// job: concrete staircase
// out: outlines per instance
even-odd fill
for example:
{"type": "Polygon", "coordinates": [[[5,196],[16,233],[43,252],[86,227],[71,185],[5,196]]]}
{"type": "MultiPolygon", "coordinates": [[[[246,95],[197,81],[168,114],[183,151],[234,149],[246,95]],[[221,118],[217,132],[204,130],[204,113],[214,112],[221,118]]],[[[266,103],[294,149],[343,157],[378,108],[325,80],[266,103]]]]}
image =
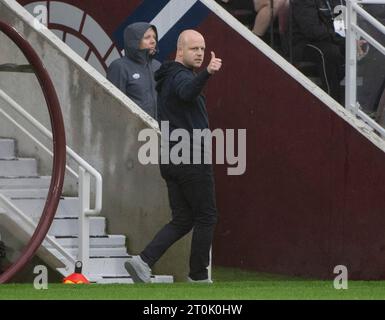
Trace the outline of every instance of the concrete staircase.
{"type": "MultiPolygon", "coordinates": [[[[15,153],[15,140],[0,138],[0,193],[7,197],[21,211],[37,223],[41,215],[46,199],[50,182],[50,176],[38,176],[36,159],[18,158],[15,153]]],[[[106,233],[106,220],[104,216],[90,217],[90,259],[88,276],[91,282],[102,283],[132,283],[132,279],[124,267],[124,263],[129,257],[125,243],[126,239],[125,235],[110,235],[106,233]]],[[[80,200],[76,197],[61,197],[57,212],[48,234],[52,236],[64,249],[76,259],[78,251],[78,213],[80,209],[80,200]]],[[[154,276],[151,282],[173,282],[173,276],[154,276]]],[[[62,260],[59,252],[43,242],[42,246],[46,247],[47,251],[62,260]]],[[[56,269],[65,276],[69,273],[62,268],[56,269]]],[[[40,257],[49,264],[50,258],[40,257]]]]}

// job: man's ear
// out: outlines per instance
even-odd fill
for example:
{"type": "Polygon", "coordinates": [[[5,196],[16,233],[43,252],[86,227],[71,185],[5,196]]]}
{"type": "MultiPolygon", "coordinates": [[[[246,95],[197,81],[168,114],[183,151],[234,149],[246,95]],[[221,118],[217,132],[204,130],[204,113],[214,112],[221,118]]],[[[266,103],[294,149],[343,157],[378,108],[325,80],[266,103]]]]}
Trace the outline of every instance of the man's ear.
{"type": "Polygon", "coordinates": [[[183,49],[180,47],[178,47],[177,50],[176,55],[178,58],[182,58],[183,56],[183,49]]]}

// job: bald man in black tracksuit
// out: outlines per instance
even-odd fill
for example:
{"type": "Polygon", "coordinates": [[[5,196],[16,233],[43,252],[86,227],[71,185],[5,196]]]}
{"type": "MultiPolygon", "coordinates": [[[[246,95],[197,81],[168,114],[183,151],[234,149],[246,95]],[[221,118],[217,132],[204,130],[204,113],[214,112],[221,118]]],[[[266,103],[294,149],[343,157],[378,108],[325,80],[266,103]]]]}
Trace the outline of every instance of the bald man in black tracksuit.
{"type": "Polygon", "coordinates": [[[300,61],[302,60],[315,62],[318,65],[323,86],[323,89],[335,99],[343,105],[343,99],[340,93],[340,83],[345,74],[345,39],[335,32],[333,24],[333,19],[335,18],[334,9],[337,5],[345,5],[344,1],[336,0],[292,0],[293,24],[293,48],[294,60],[300,61]]]}
{"type": "Polygon", "coordinates": [[[195,72],[203,63],[205,47],[205,40],[201,34],[193,30],[184,30],[179,37],[175,61],[165,62],[155,74],[156,87],[158,94],[158,119],[161,127],[166,121],[170,130],[170,136],[162,135],[162,140],[166,140],[170,147],[166,154],[167,160],[160,164],[161,175],[165,180],[167,185],[172,218],[155,236],[139,255],[132,257],[124,264],[134,282],[151,282],[152,267],[159,259],[174,243],[193,230],[190,255],[190,268],[188,281],[197,282],[212,283],[208,271],[210,250],[217,218],[217,210],[215,200],[215,191],[213,171],[212,165],[204,162],[202,157],[196,164],[194,157],[190,158],[193,153],[193,149],[198,148],[202,156],[205,151],[200,141],[194,145],[193,136],[194,129],[208,130],[209,125],[205,99],[202,93],[204,87],[211,76],[220,70],[223,61],[215,57],[215,53],[211,51],[211,59],[206,69],[198,73],[195,72]],[[190,154],[186,162],[174,163],[171,149],[178,143],[171,138],[171,133],[181,129],[189,133],[190,145],[190,154]]]}

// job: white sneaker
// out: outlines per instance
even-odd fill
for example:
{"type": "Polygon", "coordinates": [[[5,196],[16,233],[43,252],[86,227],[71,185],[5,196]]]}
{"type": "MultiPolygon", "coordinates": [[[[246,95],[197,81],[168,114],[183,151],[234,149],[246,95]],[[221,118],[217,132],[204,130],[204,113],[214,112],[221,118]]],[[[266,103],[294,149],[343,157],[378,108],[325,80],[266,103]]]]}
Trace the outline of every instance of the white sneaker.
{"type": "Polygon", "coordinates": [[[193,283],[205,283],[212,284],[213,282],[212,280],[208,279],[198,280],[194,280],[189,277],[187,278],[188,282],[193,283]]]}
{"type": "Polygon", "coordinates": [[[137,256],[132,256],[124,265],[126,269],[132,278],[135,284],[136,283],[147,283],[151,282],[151,269],[148,265],[148,264],[143,261],[139,255],[137,256]]]}

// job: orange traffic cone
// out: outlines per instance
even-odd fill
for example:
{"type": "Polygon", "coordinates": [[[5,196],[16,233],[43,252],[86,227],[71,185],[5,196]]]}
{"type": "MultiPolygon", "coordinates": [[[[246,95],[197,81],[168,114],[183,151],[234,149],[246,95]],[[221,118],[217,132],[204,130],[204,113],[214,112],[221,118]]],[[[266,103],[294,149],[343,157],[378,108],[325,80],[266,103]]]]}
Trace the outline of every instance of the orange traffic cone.
{"type": "Polygon", "coordinates": [[[90,283],[88,279],[83,275],[81,274],[82,268],[82,263],[81,261],[77,261],[75,264],[75,272],[70,275],[64,278],[63,281],[64,284],[88,284],[90,283]]]}

